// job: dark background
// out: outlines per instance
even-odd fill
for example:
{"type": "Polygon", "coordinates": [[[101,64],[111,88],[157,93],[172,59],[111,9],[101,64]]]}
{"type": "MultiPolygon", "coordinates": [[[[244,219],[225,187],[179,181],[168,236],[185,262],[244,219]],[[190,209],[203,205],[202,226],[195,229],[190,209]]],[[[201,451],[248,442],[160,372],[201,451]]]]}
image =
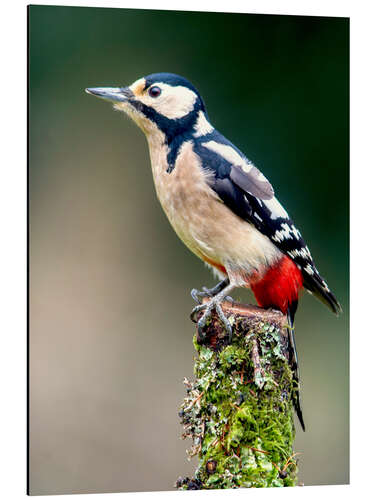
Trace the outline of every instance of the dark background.
{"type": "MultiPolygon", "coordinates": [[[[164,71],[179,73],[195,83],[205,100],[212,123],[233,142],[265,173],[306,239],[321,272],[341,302],[345,313],[338,318],[308,294],[301,299],[296,325],[302,377],[306,434],[297,426],[296,451],[301,452],[299,480],[307,485],[347,483],[349,475],[348,298],[349,179],[348,148],[349,19],[264,15],[197,13],[112,9],[32,6],[29,13],[30,312],[30,489],[32,494],[162,490],[172,489],[178,475],[191,475],[196,464],[187,462],[185,450],[191,443],[178,440],[182,429],[176,412],[184,395],[183,376],[192,377],[192,325],[187,317],[193,305],[189,289],[214,282],[212,275],[175,236],[155,196],[146,142],[140,130],[108,105],[84,93],[84,87],[126,85],[147,74],[164,71]]],[[[233,296],[254,301],[246,291],[233,296]]]]}

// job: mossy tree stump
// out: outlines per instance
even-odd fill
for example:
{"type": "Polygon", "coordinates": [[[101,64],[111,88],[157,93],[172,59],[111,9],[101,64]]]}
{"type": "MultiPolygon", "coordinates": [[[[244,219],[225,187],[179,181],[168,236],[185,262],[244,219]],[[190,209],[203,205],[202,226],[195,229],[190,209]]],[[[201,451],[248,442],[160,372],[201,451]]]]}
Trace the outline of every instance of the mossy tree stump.
{"type": "Polygon", "coordinates": [[[187,453],[191,456],[198,455],[199,462],[193,478],[179,478],[175,485],[180,489],[203,489],[295,486],[297,482],[297,466],[292,447],[295,435],[292,398],[294,389],[291,370],[288,363],[289,345],[286,317],[279,312],[227,302],[223,304],[224,312],[231,322],[233,329],[232,343],[228,344],[228,337],[216,315],[207,326],[205,339],[194,338],[194,345],[198,355],[195,360],[195,382],[184,381],[187,391],[179,416],[184,427],[183,438],[190,437],[193,442],[187,453]]]}

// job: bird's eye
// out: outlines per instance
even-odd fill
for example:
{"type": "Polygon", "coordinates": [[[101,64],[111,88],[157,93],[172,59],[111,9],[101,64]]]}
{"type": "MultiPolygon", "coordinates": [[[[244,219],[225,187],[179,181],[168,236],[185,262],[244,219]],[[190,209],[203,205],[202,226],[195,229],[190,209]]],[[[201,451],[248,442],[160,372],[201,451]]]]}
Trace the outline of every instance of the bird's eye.
{"type": "Polygon", "coordinates": [[[161,89],[155,85],[148,90],[148,94],[152,97],[154,98],[158,97],[161,93],[161,89]]]}

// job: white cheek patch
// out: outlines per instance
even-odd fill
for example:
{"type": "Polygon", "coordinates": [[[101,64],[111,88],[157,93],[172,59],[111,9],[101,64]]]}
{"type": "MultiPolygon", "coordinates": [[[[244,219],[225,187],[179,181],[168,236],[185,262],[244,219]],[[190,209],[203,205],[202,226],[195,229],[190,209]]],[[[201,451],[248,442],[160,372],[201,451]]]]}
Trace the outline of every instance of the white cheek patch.
{"type": "Polygon", "coordinates": [[[249,162],[242,158],[239,153],[230,146],[225,144],[218,143],[214,141],[209,141],[205,143],[204,142],[203,146],[217,153],[233,165],[238,166],[246,173],[250,172],[250,171],[254,166],[249,162]]]}
{"type": "Polygon", "coordinates": [[[183,117],[190,113],[194,108],[197,97],[193,91],[183,86],[173,86],[163,83],[156,83],[155,86],[159,87],[162,91],[159,97],[154,98],[149,96],[147,92],[139,100],[146,105],[155,109],[155,111],[169,119],[178,119],[183,117]]]}

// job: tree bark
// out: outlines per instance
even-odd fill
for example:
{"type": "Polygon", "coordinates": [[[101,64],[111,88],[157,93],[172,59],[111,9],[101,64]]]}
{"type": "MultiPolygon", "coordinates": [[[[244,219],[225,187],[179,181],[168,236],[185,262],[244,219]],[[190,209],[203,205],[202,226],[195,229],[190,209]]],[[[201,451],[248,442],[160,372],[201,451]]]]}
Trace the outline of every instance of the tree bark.
{"type": "Polygon", "coordinates": [[[205,339],[199,339],[195,333],[193,341],[197,353],[194,370],[196,378],[194,382],[184,380],[188,396],[184,399],[179,416],[184,427],[183,438],[190,437],[193,441],[188,453],[190,457],[197,455],[199,462],[193,478],[179,478],[175,486],[180,489],[203,489],[295,486],[297,482],[297,465],[292,448],[295,435],[292,398],[293,390],[292,373],[288,363],[289,343],[286,317],[279,312],[228,302],[223,303],[223,312],[230,320],[233,330],[232,342],[229,344],[227,335],[215,313],[206,328],[205,339]]]}

